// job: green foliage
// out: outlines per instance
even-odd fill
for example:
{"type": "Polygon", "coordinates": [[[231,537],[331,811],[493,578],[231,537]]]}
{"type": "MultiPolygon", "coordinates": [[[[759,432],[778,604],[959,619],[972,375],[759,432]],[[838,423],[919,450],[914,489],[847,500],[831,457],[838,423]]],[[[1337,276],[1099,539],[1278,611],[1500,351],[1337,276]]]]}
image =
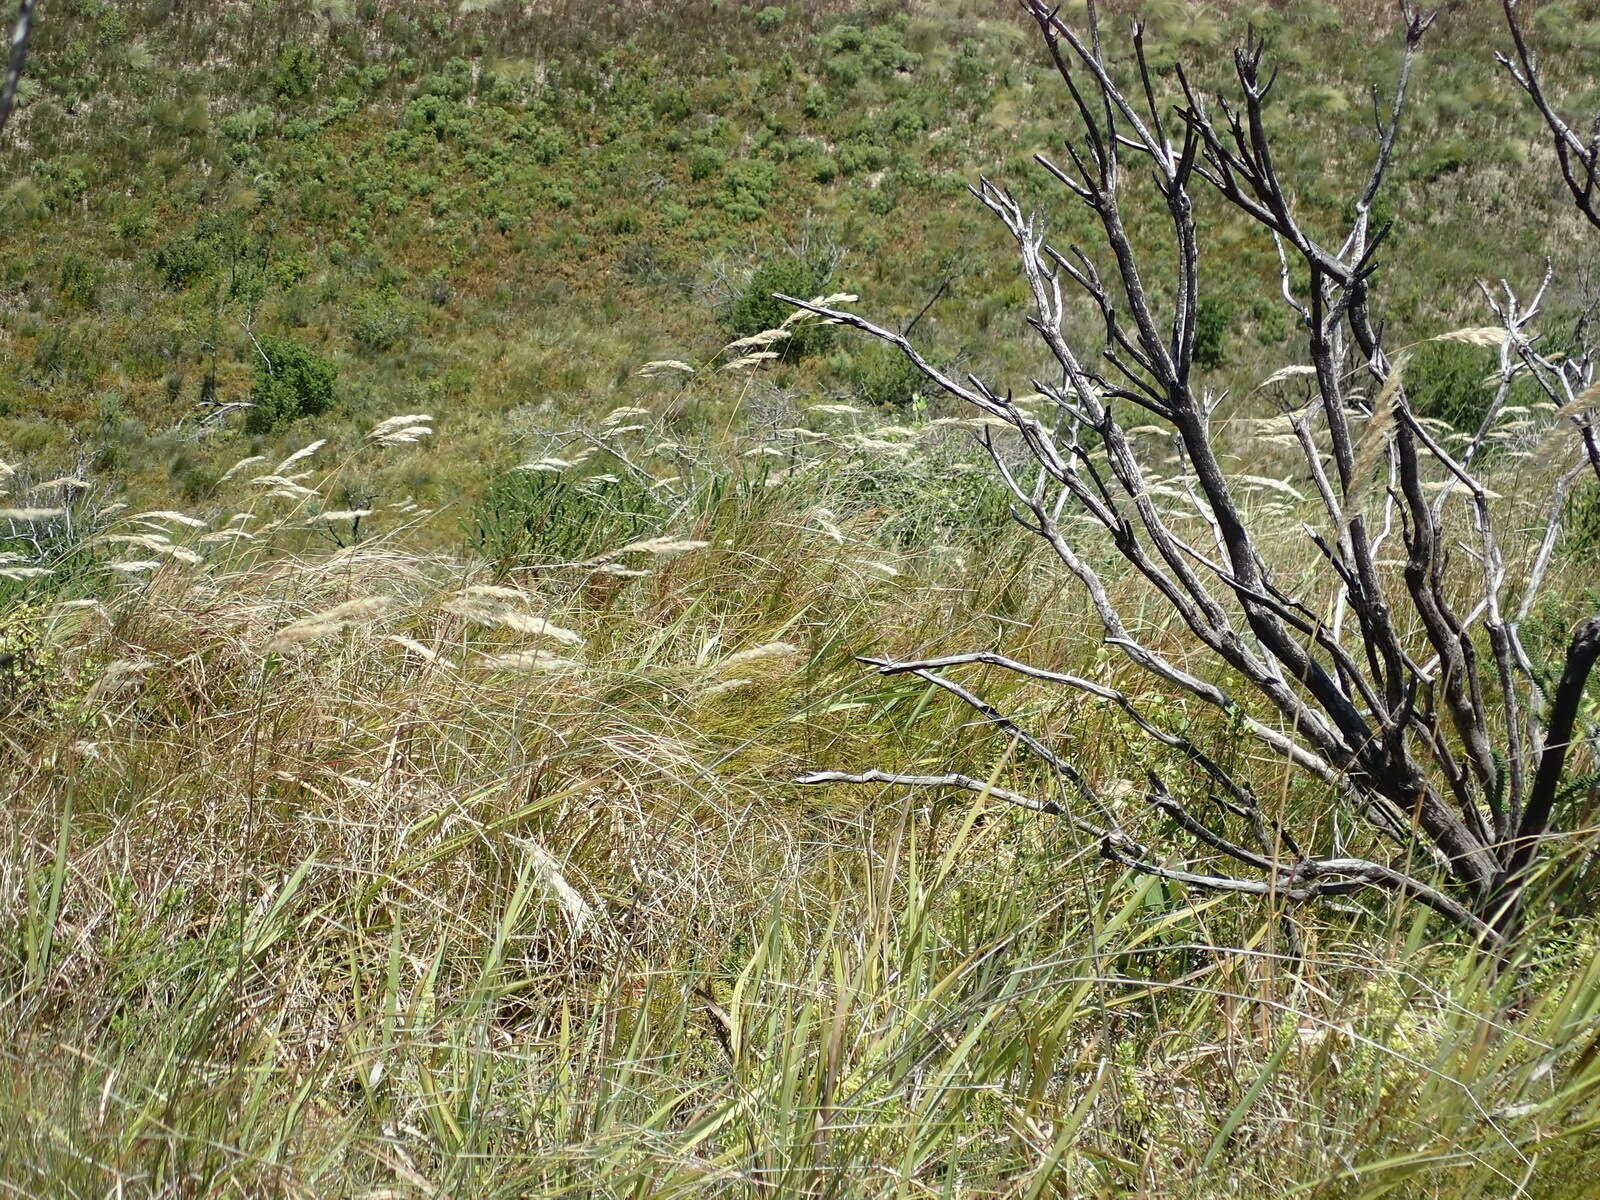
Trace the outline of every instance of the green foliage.
{"type": "Polygon", "coordinates": [[[215,251],[193,236],[181,236],[170,240],[161,246],[154,255],[154,264],[166,286],[173,290],[183,290],[209,275],[217,266],[215,251]]]}
{"type": "Polygon", "coordinates": [[[1012,498],[1002,481],[953,445],[943,450],[903,459],[863,462],[835,472],[834,483],[840,509],[870,512],[878,521],[880,535],[903,547],[937,546],[957,539],[969,543],[984,544],[1007,533],[1014,526],[1010,516],[1012,498]]]}
{"type": "Polygon", "coordinates": [[[1208,295],[1200,298],[1195,315],[1193,359],[1195,365],[1206,370],[1215,369],[1223,365],[1227,357],[1227,334],[1234,321],[1232,309],[1227,303],[1208,295]]]}
{"type": "Polygon", "coordinates": [[[883,131],[886,136],[895,140],[908,141],[923,133],[927,127],[926,119],[917,105],[910,101],[902,99],[896,101],[885,110],[880,119],[883,131]]]}
{"type": "Polygon", "coordinates": [[[1484,348],[1456,342],[1427,342],[1414,350],[1404,369],[1405,387],[1413,409],[1422,416],[1444,421],[1460,431],[1476,433],[1493,397],[1484,380],[1495,370],[1495,353],[1484,348]]]}
{"type": "Polygon", "coordinates": [[[410,338],[417,320],[415,310],[395,295],[388,293],[365,296],[352,308],[350,331],[351,338],[359,349],[368,353],[382,353],[399,347],[410,338]]]}
{"type": "Polygon", "coordinates": [[[909,409],[917,398],[927,394],[931,386],[928,381],[909,359],[896,347],[873,343],[865,348],[851,360],[847,375],[855,393],[865,403],[878,407],[909,409]]]}
{"type": "Polygon", "coordinates": [[[1586,478],[1582,479],[1568,496],[1563,528],[1564,540],[1572,552],[1585,555],[1591,555],[1600,551],[1600,488],[1586,478]]]}
{"type": "Polygon", "coordinates": [[[688,161],[690,178],[697,181],[709,178],[720,173],[726,163],[726,154],[717,148],[709,146],[697,146],[690,153],[688,161]]]}
{"type": "Polygon", "coordinates": [[[821,34],[817,40],[817,49],[831,78],[842,86],[852,86],[864,75],[879,78],[913,70],[920,64],[921,58],[904,46],[902,25],[894,24],[877,24],[864,29],[853,23],[841,23],[821,34]]]}
{"type": "MultiPolygon", "coordinates": [[[[731,338],[744,338],[781,326],[794,309],[773,297],[775,292],[803,299],[813,298],[826,293],[830,280],[828,263],[814,257],[789,254],[766,261],[753,272],[748,282],[731,300],[723,312],[723,325],[731,338]]],[[[833,327],[814,323],[807,323],[798,327],[791,336],[775,346],[787,360],[792,361],[821,350],[831,342],[833,327]]]]}
{"type": "Polygon", "coordinates": [[[633,480],[605,477],[576,481],[549,473],[514,470],[502,474],[487,488],[466,521],[467,544],[503,572],[526,562],[551,559],[574,560],[615,548],[656,531],[668,514],[656,495],[633,480]]]}
{"type": "Polygon", "coordinates": [[[840,173],[847,176],[878,170],[888,162],[888,152],[882,145],[872,141],[850,141],[839,146],[836,160],[840,173]]]}
{"type": "Polygon", "coordinates": [[[1482,147],[1462,138],[1445,138],[1428,144],[1411,160],[1405,164],[1405,172],[1408,177],[1423,182],[1431,183],[1452,175],[1470,165],[1480,152],[1482,147]]]}
{"type": "Polygon", "coordinates": [[[723,189],[719,197],[719,204],[735,219],[754,222],[764,215],[777,180],[777,169],[772,163],[758,160],[743,160],[730,165],[723,175],[723,189]]]}
{"type": "Polygon", "coordinates": [[[49,612],[47,604],[0,599],[0,717],[13,718],[26,713],[31,715],[48,706],[50,689],[59,669],[59,655],[48,639],[49,612]]]}
{"type": "Polygon", "coordinates": [[[314,416],[325,412],[334,404],[337,368],[311,348],[285,338],[267,336],[259,338],[259,352],[253,353],[254,381],[250,394],[251,407],[247,419],[247,429],[253,433],[268,433],[304,416],[314,416]]]}
{"type": "Polygon", "coordinates": [[[77,253],[69,253],[62,261],[59,272],[58,281],[63,295],[85,310],[98,308],[104,275],[103,269],[100,265],[77,253]]]}
{"type": "Polygon", "coordinates": [[[786,17],[786,12],[784,8],[779,6],[769,5],[756,12],[754,19],[757,29],[764,33],[770,33],[778,29],[783,23],[786,17]]]}
{"type": "Polygon", "coordinates": [[[314,52],[304,44],[291,41],[283,46],[277,57],[273,83],[274,92],[287,99],[303,99],[311,94],[320,70],[320,65],[314,52]]]}

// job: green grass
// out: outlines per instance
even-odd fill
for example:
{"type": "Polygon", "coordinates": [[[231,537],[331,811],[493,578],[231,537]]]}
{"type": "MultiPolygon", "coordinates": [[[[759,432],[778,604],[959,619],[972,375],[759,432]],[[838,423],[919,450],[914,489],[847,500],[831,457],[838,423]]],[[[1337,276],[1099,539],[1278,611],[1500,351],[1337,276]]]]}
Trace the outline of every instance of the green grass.
{"type": "MultiPolygon", "coordinates": [[[[117,482],[154,498],[261,447],[266,424],[236,410],[198,431],[212,404],[248,401],[256,357],[251,333],[301,342],[339,368],[336,412],[356,431],[395,405],[467,416],[502,444],[508,414],[533,406],[555,420],[641,399],[631,368],[666,351],[720,345],[720,316],[790,257],[832,264],[831,286],[870,295],[876,312],[904,323],[939,294],[919,330],[945,354],[1009,377],[1037,369],[1013,315],[1020,292],[996,231],[968,204],[963,185],[983,171],[1050,205],[1074,237],[1092,234],[1030,160],[1035,151],[1056,149],[1070,119],[1059,84],[1007,7],[959,3],[730,9],[684,0],[654,16],[613,5],[524,20],[513,6],[361,3],[163,6],[83,1],[46,14],[4,162],[0,444],[69,472],[85,453],[114,462],[117,482]]],[[[1407,151],[1379,208],[1397,220],[1388,320],[1402,338],[1457,326],[1477,302],[1467,282],[1485,267],[1528,278],[1572,243],[1561,197],[1524,166],[1538,126],[1491,67],[1492,12],[1445,15],[1420,67],[1407,151]],[[1463,173],[1451,147],[1473,149],[1475,169],[1463,173]]],[[[1226,44],[1249,18],[1268,33],[1294,85],[1321,98],[1293,108],[1300,129],[1281,167],[1306,214],[1334,223],[1366,152],[1324,153],[1336,141],[1365,145],[1365,89],[1393,71],[1393,40],[1375,16],[1231,8],[1191,15],[1171,7],[1151,10],[1154,56],[1187,59],[1203,80],[1223,82],[1226,44]]],[[[1239,386],[1274,369],[1289,330],[1254,316],[1245,298],[1277,289],[1274,250],[1230,218],[1207,260],[1209,367],[1220,385],[1239,386]]],[[[814,354],[784,364],[782,386],[877,396],[872,376],[814,354]]],[[[423,502],[487,484],[481,441],[459,438],[447,469],[413,479],[423,502]]],[[[1558,88],[1583,79],[1581,38],[1550,36],[1546,68],[1558,88]]],[[[1156,232],[1134,205],[1136,235],[1156,232]]]]}

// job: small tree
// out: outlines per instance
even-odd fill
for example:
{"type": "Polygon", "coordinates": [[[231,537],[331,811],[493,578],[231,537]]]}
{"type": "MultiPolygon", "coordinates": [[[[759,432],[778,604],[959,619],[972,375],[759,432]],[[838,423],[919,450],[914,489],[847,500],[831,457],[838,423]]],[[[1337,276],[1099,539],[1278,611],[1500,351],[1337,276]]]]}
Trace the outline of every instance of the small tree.
{"type": "MultiPolygon", "coordinates": [[[[984,435],[991,463],[1013,498],[1014,514],[1085,589],[1109,643],[1166,690],[1208,707],[1373,830],[1374,849],[1362,857],[1338,845],[1319,851],[1260,802],[1250,781],[1137,698],[1106,684],[984,650],[906,662],[865,659],[885,674],[914,673],[951,694],[1017,741],[1057,781],[1066,798],[1021,795],[963,775],[814,772],[802,782],[878,782],[975,790],[1072,821],[1114,862],[1190,886],[1299,901],[1375,888],[1418,901],[1490,943],[1504,946],[1517,930],[1532,870],[1583,784],[1568,768],[1586,682],[1600,651],[1600,615],[1579,622],[1553,672],[1533,657],[1520,632],[1548,576],[1569,490],[1586,471],[1600,477],[1594,355],[1577,348],[1556,359],[1542,354],[1532,329],[1549,277],[1526,303],[1507,285],[1484,294],[1498,324],[1445,336],[1497,350],[1498,374],[1480,430],[1460,450],[1416,414],[1374,314],[1374,270],[1388,227],[1373,228],[1372,211],[1396,147],[1414,57],[1434,17],[1403,3],[1404,47],[1393,99],[1377,126],[1372,166],[1332,238],[1304,223],[1277,172],[1264,106],[1273,83],[1255,39],[1234,53],[1237,97],[1208,103],[1181,70],[1166,102],[1135,24],[1131,75],[1109,64],[1091,4],[1086,29],[1075,29],[1045,0],[1019,0],[1037,26],[1074,108],[1080,135],[1066,144],[1070,167],[1037,160],[1096,220],[1112,263],[1107,274],[1078,246],[1060,250],[1006,190],[985,179],[972,191],[1014,238],[1033,301],[1028,320],[1060,373],[1031,383],[1054,411],[1040,420],[984,380],[947,375],[901,336],[835,307],[784,299],[896,345],[932,383],[1015,432],[1006,442],[984,435]],[[1294,531],[1243,502],[1252,480],[1231,469],[1212,419],[1219,399],[1198,390],[1201,238],[1192,193],[1208,187],[1253,221],[1279,248],[1283,300],[1304,334],[1307,360],[1279,371],[1256,395],[1283,399],[1269,419],[1298,456],[1298,485],[1315,496],[1315,515],[1294,531]],[[1107,798],[1065,757],[948,673],[963,664],[985,664],[1100,698],[1206,779],[1206,810],[1152,771],[1147,802],[1200,847],[1201,863],[1173,863],[1125,832],[1107,798]],[[1547,452],[1558,464],[1541,535],[1526,562],[1509,561],[1499,536],[1508,508],[1474,472],[1514,381],[1532,378],[1546,399],[1547,452]],[[1201,654],[1178,659],[1151,642],[1120,607],[1082,527],[1087,523],[1170,611],[1201,654]],[[1158,257],[1137,247],[1124,221],[1125,191],[1141,174],[1153,178],[1170,243],[1158,257]],[[1069,287],[1092,303],[1102,335],[1092,354],[1066,330],[1069,287]],[[1300,536],[1320,575],[1312,581],[1276,568],[1284,540],[1300,536]],[[1181,468],[1163,478],[1144,430],[1153,420],[1167,431],[1158,453],[1179,449],[1181,468]]],[[[1520,80],[1550,124],[1574,198],[1594,221],[1595,154],[1550,109],[1508,0],[1520,80]]]]}

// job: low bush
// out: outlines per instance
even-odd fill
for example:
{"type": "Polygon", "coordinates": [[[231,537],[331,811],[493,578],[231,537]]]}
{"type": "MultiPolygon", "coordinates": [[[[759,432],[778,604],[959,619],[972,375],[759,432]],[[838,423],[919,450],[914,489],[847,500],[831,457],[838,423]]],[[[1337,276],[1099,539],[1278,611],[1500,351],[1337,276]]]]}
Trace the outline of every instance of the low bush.
{"type": "Polygon", "coordinates": [[[391,295],[378,295],[365,298],[355,306],[351,318],[351,338],[359,349],[368,353],[380,353],[397,348],[409,340],[416,322],[415,312],[402,301],[391,295]]]}
{"type": "Polygon", "coordinates": [[[1454,342],[1428,342],[1414,349],[1405,369],[1405,383],[1413,408],[1422,416],[1444,421],[1462,432],[1475,432],[1482,422],[1493,395],[1485,380],[1496,369],[1493,352],[1480,347],[1454,342]]]}
{"type": "Polygon", "coordinates": [[[268,433],[302,417],[320,415],[334,404],[337,371],[334,365],[312,349],[286,338],[268,336],[258,339],[259,349],[254,358],[254,381],[250,394],[251,407],[247,420],[247,430],[252,433],[268,433]]]}
{"type": "Polygon", "coordinates": [[[756,221],[764,215],[777,181],[777,171],[772,163],[755,160],[747,160],[733,163],[725,172],[722,193],[719,198],[720,206],[737,220],[756,221]]]}
{"type": "Polygon", "coordinates": [[[881,345],[869,345],[853,358],[848,371],[848,376],[855,394],[864,402],[873,406],[900,409],[910,408],[919,395],[925,395],[929,386],[924,376],[898,349],[881,345]]]}
{"type": "Polygon", "coordinates": [[[1226,333],[1234,318],[1231,309],[1225,302],[1209,297],[1203,297],[1199,302],[1196,310],[1193,358],[1194,364],[1203,369],[1214,369],[1223,365],[1227,358],[1226,333]]]}
{"type": "Polygon", "coordinates": [[[560,475],[515,469],[502,474],[486,490],[466,521],[467,544],[502,572],[536,557],[574,560],[618,547],[657,530],[668,515],[655,495],[636,482],[606,475],[575,481],[560,475]]]}
{"type": "MultiPolygon", "coordinates": [[[[736,294],[724,310],[723,323],[731,338],[744,338],[780,326],[792,311],[789,305],[774,299],[774,292],[809,299],[822,294],[828,289],[830,271],[827,263],[815,257],[786,255],[769,261],[756,269],[745,286],[736,294]]],[[[793,335],[776,347],[785,359],[792,361],[825,348],[831,340],[832,326],[809,323],[796,329],[793,335]]]]}
{"type": "Polygon", "coordinates": [[[216,268],[216,257],[211,248],[194,237],[185,236],[172,239],[156,250],[154,264],[166,287],[175,291],[184,290],[211,273],[216,268]]]}
{"type": "Polygon", "coordinates": [[[276,94],[289,99],[303,99],[311,93],[321,66],[314,52],[304,45],[296,42],[289,42],[283,46],[277,57],[273,83],[276,94]]]}

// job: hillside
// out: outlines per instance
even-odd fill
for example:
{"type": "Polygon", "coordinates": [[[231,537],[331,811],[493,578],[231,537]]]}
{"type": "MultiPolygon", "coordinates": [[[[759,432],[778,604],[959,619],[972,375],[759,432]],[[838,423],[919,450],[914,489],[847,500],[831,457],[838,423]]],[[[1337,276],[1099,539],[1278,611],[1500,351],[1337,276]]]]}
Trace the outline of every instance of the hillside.
{"type": "MultiPolygon", "coordinates": [[[[1033,370],[1015,312],[1025,295],[998,233],[963,188],[985,172],[1089,232],[1030,157],[1057,148],[1069,112],[1048,64],[1006,6],[926,4],[845,10],[822,4],[526,11],[514,5],[63,4],[40,24],[34,61],[6,150],[0,443],[52,473],[80,473],[202,503],[229,462],[310,438],[291,426],[252,437],[244,412],[213,409],[250,396],[251,334],[292,337],[338,367],[334,420],[353,430],[405,408],[448,419],[455,462],[419,455],[394,464],[387,488],[428,503],[477,489],[539,434],[620,405],[662,403],[661,387],[635,378],[641,362],[701,355],[728,339],[727,311],[759,266],[802,259],[802,280],[862,295],[870,312],[904,322],[931,302],[921,330],[946,355],[984,369],[1033,370]]],[[[1537,123],[1488,64],[1492,15],[1464,5],[1445,15],[1420,69],[1408,150],[1380,207],[1399,224],[1389,254],[1407,266],[1386,315],[1410,340],[1461,324],[1479,308],[1470,280],[1489,271],[1527,280],[1575,234],[1552,173],[1523,169],[1543,152],[1537,123]]],[[[1255,20],[1285,69],[1274,115],[1299,135],[1285,171],[1308,213],[1332,220],[1366,158],[1367,88],[1393,74],[1394,48],[1383,18],[1321,3],[1274,7],[1148,5],[1157,57],[1186,59],[1220,83],[1232,39],[1255,20]]],[[[1278,264],[1271,244],[1240,229],[1206,252],[1219,387],[1255,379],[1280,365],[1293,332],[1270,303],[1278,264]]],[[[762,392],[904,404],[910,385],[882,357],[842,342],[828,354],[767,372],[762,392]]],[[[1558,80],[1594,49],[1595,17],[1570,4],[1544,6],[1537,17],[1558,80]]],[[[713,400],[683,415],[690,431],[713,419],[713,400]]]]}
{"type": "MultiPolygon", "coordinates": [[[[1107,234],[1037,163],[1081,127],[1035,25],[1001,1],[580,4],[565,0],[59,0],[41,5],[20,103],[0,145],[0,1192],[34,1198],[585,1198],[1257,1197],[1584,1200],[1600,1162],[1600,684],[1575,668],[1600,602],[1600,457],[1572,433],[1595,428],[1594,269],[1599,240],[1560,181],[1541,119],[1493,62],[1506,40],[1498,4],[1448,3],[1422,46],[1394,163],[1372,213],[1389,231],[1370,277],[1383,350],[1320,373],[1285,295],[1321,285],[1211,185],[1195,187],[1200,243],[1193,339],[1127,336],[1122,381],[1158,378],[1162,353],[1185,364],[1156,396],[1075,374],[1035,336],[1016,242],[967,188],[992,178],[1111,276],[1107,234]],[[1458,796],[1491,864],[1517,863],[1522,796],[1553,796],[1533,867],[1475,881],[1427,822],[1431,795],[1458,796]],[[771,298],[816,296],[913,338],[954,385],[944,394],[897,352],[771,298]],[[1518,344],[1484,301],[1502,277],[1526,300],[1550,271],[1537,331],[1518,344]],[[1381,765],[1416,763],[1397,794],[1376,791],[1381,765]]],[[[1374,85],[1387,100],[1401,58],[1394,10],[1380,0],[1101,4],[1117,81],[1134,88],[1124,18],[1142,13],[1155,89],[1234,89],[1232,47],[1256,32],[1281,70],[1264,117],[1296,219],[1334,238],[1372,161],[1374,85]]],[[[1567,112],[1600,110],[1600,7],[1547,0],[1526,13],[1550,90],[1567,112]]],[[[1152,160],[1129,152],[1124,212],[1156,303],[1175,305],[1175,255],[1152,160]]],[[[1064,302],[1063,336],[1094,358],[1107,322],[1079,288],[1064,302]]]]}

